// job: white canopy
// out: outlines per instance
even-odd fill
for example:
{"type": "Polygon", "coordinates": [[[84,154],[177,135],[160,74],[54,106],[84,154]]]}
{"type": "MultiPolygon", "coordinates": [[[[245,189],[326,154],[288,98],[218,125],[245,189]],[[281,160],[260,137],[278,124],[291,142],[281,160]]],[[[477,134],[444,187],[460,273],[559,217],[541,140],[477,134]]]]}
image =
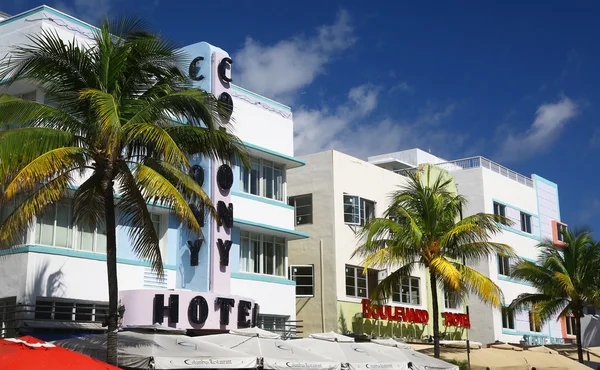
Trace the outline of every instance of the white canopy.
{"type": "Polygon", "coordinates": [[[379,339],[372,339],[371,342],[382,345],[399,348],[412,350],[413,348],[409,345],[407,343],[398,341],[390,338],[381,338],[379,339]]]}
{"type": "MultiPolygon", "coordinates": [[[[194,369],[213,368],[232,369],[255,368],[257,364],[256,356],[250,356],[244,353],[224,348],[197,338],[192,338],[182,335],[151,333],[127,332],[118,332],[118,366],[123,367],[141,369],[183,369],[187,368],[194,369]]],[[[55,341],[54,344],[61,346],[103,361],[106,360],[107,337],[103,334],[55,341]]]]}
{"type": "Polygon", "coordinates": [[[256,328],[232,330],[227,334],[219,334],[204,336],[201,339],[211,343],[262,358],[264,369],[309,369],[338,370],[341,366],[341,362],[313,353],[295,345],[298,341],[282,340],[280,336],[276,334],[256,328]]]}
{"type": "Polygon", "coordinates": [[[369,343],[362,343],[367,347],[374,351],[380,352],[403,361],[406,361],[412,364],[412,370],[458,370],[457,366],[452,364],[435,358],[413,350],[411,347],[404,343],[398,342],[391,339],[385,340],[377,339],[372,341],[369,343]],[[396,342],[398,345],[394,346],[392,342],[396,342]]]}
{"type": "Polygon", "coordinates": [[[408,370],[408,361],[398,357],[391,356],[375,349],[375,347],[370,348],[363,343],[355,343],[353,338],[330,332],[331,333],[313,334],[306,338],[293,341],[293,343],[310,351],[348,365],[352,369],[383,369],[408,370]]]}

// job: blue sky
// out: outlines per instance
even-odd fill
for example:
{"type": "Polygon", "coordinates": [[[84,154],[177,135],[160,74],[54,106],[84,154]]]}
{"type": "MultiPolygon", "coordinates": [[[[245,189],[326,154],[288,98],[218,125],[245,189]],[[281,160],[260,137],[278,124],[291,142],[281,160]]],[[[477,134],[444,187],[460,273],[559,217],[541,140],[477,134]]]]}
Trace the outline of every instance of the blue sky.
{"type": "MultiPolygon", "coordinates": [[[[600,3],[591,1],[569,2],[474,2],[309,1],[298,2],[237,0],[232,2],[194,2],[155,0],[118,2],[114,0],[63,0],[47,4],[94,23],[101,15],[138,14],[150,21],[155,29],[181,45],[207,41],[224,49],[234,56],[236,83],[291,105],[294,111],[297,154],[334,148],[361,158],[392,151],[418,147],[448,159],[483,155],[525,175],[535,173],[559,184],[562,219],[571,226],[600,228],[600,196],[597,191],[600,145],[599,107],[600,89],[600,25],[597,21],[600,3]]],[[[3,4],[0,10],[15,14],[41,4],[33,1],[17,0],[3,4]]]]}

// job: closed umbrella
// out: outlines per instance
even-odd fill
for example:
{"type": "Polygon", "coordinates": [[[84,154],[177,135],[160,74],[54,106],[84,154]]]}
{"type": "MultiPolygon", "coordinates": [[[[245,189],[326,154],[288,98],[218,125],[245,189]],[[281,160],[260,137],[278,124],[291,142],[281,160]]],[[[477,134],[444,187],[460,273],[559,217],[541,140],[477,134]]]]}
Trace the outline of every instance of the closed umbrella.
{"type": "MultiPolygon", "coordinates": [[[[198,339],[181,335],[171,334],[131,332],[118,332],[118,356],[119,366],[134,369],[211,369],[215,368],[228,369],[236,369],[253,368],[257,366],[256,356],[250,356],[241,352],[224,348],[198,339]]],[[[98,359],[106,358],[106,353],[107,340],[106,335],[94,335],[55,341],[54,343],[98,359]]]]}
{"type": "Polygon", "coordinates": [[[353,338],[330,332],[331,333],[312,334],[307,338],[295,340],[294,343],[310,351],[348,365],[352,369],[395,369],[404,370],[408,369],[409,360],[400,356],[391,356],[375,349],[375,344],[369,346],[364,343],[355,343],[353,338]]]}
{"type": "Polygon", "coordinates": [[[26,336],[15,339],[0,339],[0,368],[6,370],[19,370],[42,369],[46,370],[63,369],[109,370],[118,370],[118,368],[86,356],[49,343],[44,342],[30,336],[26,336]]]}
{"type": "Polygon", "coordinates": [[[385,353],[385,354],[394,358],[401,359],[411,364],[411,368],[415,370],[430,370],[434,369],[439,370],[459,370],[456,365],[446,362],[413,350],[409,345],[389,339],[385,340],[376,339],[371,341],[371,343],[360,343],[376,351],[385,353]]]}
{"type": "Polygon", "coordinates": [[[298,340],[282,340],[278,334],[273,333],[257,328],[232,330],[228,333],[203,336],[202,340],[227,348],[231,348],[236,350],[262,359],[262,364],[264,369],[303,369],[339,370],[341,363],[328,357],[313,353],[297,345],[298,340]]]}

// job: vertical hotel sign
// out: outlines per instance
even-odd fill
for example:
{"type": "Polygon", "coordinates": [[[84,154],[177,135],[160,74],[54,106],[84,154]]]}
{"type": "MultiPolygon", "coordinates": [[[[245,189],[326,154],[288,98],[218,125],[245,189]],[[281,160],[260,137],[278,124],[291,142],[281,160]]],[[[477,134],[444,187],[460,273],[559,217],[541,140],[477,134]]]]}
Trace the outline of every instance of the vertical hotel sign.
{"type": "MultiPolygon", "coordinates": [[[[211,167],[212,195],[212,200],[217,209],[219,220],[212,222],[211,259],[211,274],[210,279],[212,292],[217,292],[221,294],[230,294],[230,288],[229,253],[232,245],[231,235],[233,224],[233,207],[230,194],[233,181],[233,171],[229,165],[215,159],[211,167]]],[[[217,49],[211,55],[211,91],[219,100],[220,117],[225,124],[230,118],[233,107],[232,99],[229,93],[230,85],[232,81],[231,74],[232,61],[226,53],[217,49]]]]}

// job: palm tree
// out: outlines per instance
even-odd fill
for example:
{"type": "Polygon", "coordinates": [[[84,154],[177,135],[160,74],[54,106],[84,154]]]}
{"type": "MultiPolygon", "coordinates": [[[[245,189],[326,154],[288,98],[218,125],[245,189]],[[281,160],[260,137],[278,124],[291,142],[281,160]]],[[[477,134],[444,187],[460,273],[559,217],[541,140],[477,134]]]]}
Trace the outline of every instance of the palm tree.
{"type": "Polygon", "coordinates": [[[572,314],[575,320],[575,331],[579,362],[583,363],[583,357],[581,327],[581,318],[584,314],[584,308],[589,305],[595,305],[599,303],[600,288],[598,283],[600,256],[600,245],[593,242],[589,232],[585,231],[574,232],[570,231],[562,232],[565,244],[559,248],[550,240],[545,240],[538,245],[540,252],[537,263],[520,259],[513,267],[512,276],[530,283],[540,292],[536,293],[522,293],[514,300],[508,308],[517,311],[531,309],[538,323],[545,322],[555,315],[562,319],[572,314]]]}
{"type": "Polygon", "coordinates": [[[475,261],[492,255],[513,256],[515,252],[507,245],[488,241],[492,236],[500,231],[499,222],[509,223],[505,218],[490,214],[480,213],[462,219],[462,209],[466,203],[465,198],[451,190],[452,179],[443,172],[438,173],[437,177],[432,178],[432,167],[428,165],[426,170],[408,173],[408,183],[392,195],[390,205],[381,218],[375,218],[368,221],[360,233],[364,243],[353,253],[364,258],[364,267],[395,268],[372,292],[372,299],[379,301],[386,300],[399,285],[403,277],[408,277],[415,268],[420,267],[428,270],[431,286],[431,298],[433,314],[433,327],[434,355],[439,359],[439,315],[437,286],[442,286],[447,292],[454,292],[464,297],[469,293],[474,293],[481,299],[496,306],[501,304],[502,292],[494,282],[481,273],[466,265],[465,261],[475,261]]]}
{"type": "Polygon", "coordinates": [[[65,42],[56,33],[45,31],[29,38],[30,45],[16,46],[8,62],[0,67],[0,79],[11,84],[18,80],[29,81],[43,88],[50,105],[27,101],[6,95],[0,96],[0,125],[13,128],[0,132],[0,184],[2,188],[2,203],[21,196],[22,201],[0,226],[0,240],[5,247],[20,243],[23,232],[36,216],[40,216],[47,207],[66,197],[72,198],[74,223],[94,227],[103,224],[106,228],[107,247],[106,254],[109,298],[108,327],[108,362],[117,366],[118,291],[117,278],[116,211],[121,222],[129,224],[132,248],[141,259],[150,262],[154,270],[163,275],[163,263],[158,240],[147,205],[158,203],[168,207],[184,226],[197,233],[201,233],[197,210],[204,206],[216,216],[209,197],[189,175],[190,164],[188,158],[193,155],[229,161],[239,158],[247,162],[240,140],[225,131],[219,116],[227,107],[219,106],[214,96],[198,89],[190,89],[187,78],[178,67],[185,60],[173,44],[148,31],[139,19],[125,19],[115,23],[104,21],[89,45],[76,40],[65,42]]]}

